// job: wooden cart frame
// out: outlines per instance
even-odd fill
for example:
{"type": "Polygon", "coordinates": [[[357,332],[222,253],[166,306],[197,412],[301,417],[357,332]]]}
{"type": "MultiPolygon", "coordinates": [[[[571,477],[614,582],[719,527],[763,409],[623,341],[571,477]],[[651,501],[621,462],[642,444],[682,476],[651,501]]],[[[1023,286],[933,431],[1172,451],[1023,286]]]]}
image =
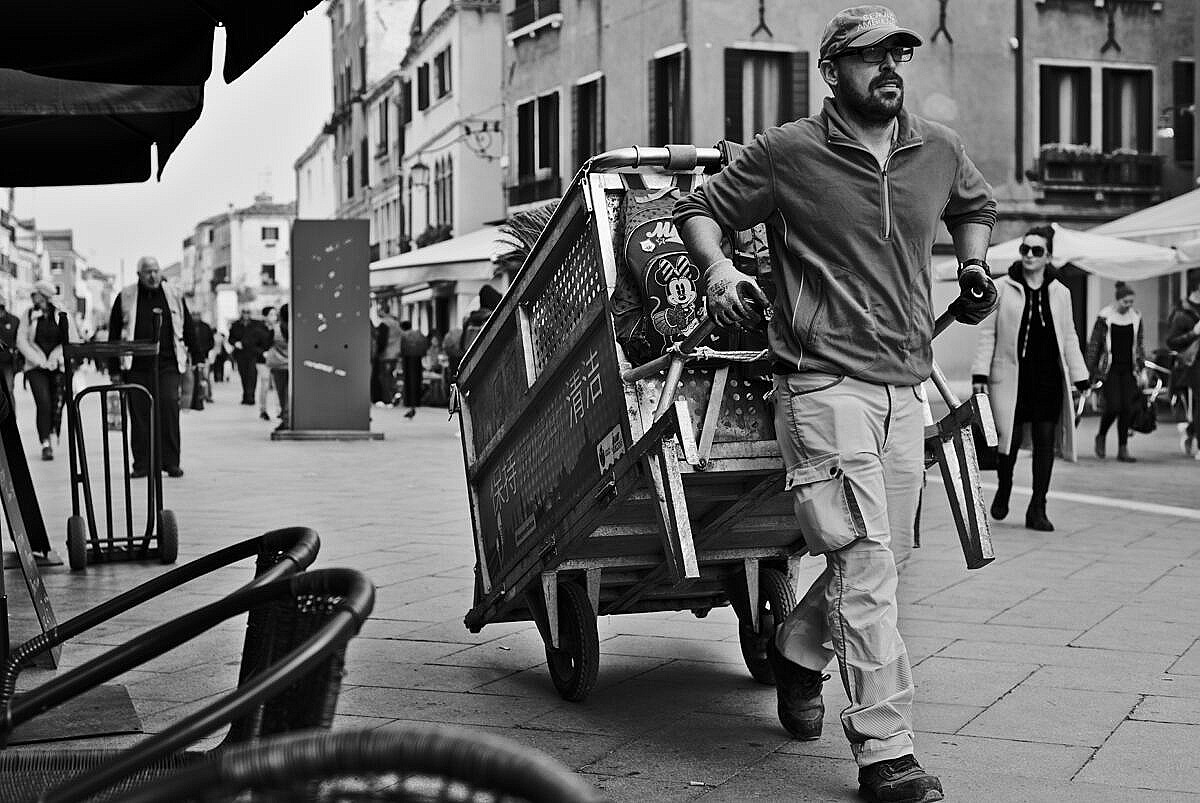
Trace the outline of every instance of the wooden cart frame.
{"type": "Polygon", "coordinates": [[[477,560],[474,604],[464,622],[474,633],[491,622],[534,620],[544,638],[552,680],[563,698],[581,701],[594,685],[598,667],[597,615],[688,609],[701,617],[714,607],[732,603],[739,617],[742,650],[754,678],[773,683],[766,657],[767,641],[795,604],[795,563],[806,550],[785,487],[785,473],[774,433],[767,365],[711,359],[684,367],[677,387],[665,393],[662,374],[626,383],[621,374],[630,368],[616,340],[610,300],[621,268],[622,198],[631,184],[619,168],[639,168],[638,185],[667,187],[686,175],[720,167],[718,150],[669,145],[665,148],[624,148],[596,156],[578,173],[510,289],[462,362],[456,387],[477,560]]]}

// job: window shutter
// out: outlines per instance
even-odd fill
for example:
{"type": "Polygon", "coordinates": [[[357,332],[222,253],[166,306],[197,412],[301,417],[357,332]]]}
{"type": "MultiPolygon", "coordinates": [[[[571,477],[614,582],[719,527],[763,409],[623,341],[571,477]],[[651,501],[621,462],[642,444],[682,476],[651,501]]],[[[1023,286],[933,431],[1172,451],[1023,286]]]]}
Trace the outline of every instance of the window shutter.
{"type": "Polygon", "coordinates": [[[604,151],[606,147],[606,105],[605,76],[601,76],[598,80],[596,86],[596,137],[595,148],[598,153],[604,151]]]}
{"type": "Polygon", "coordinates": [[[648,63],[647,92],[648,102],[648,135],[647,140],[651,146],[660,145],[658,131],[658,105],[656,95],[656,81],[658,65],[657,60],[651,59],[648,63]]]}
{"type": "Polygon", "coordinates": [[[1195,62],[1176,61],[1173,65],[1174,153],[1174,157],[1177,162],[1190,163],[1194,162],[1194,138],[1196,113],[1195,108],[1196,99],[1195,92],[1195,62]]]}
{"type": "Polygon", "coordinates": [[[724,93],[725,115],[724,138],[733,142],[743,143],[742,101],[743,103],[742,82],[743,58],[742,52],[732,49],[726,49],[724,55],[724,93]]]}
{"type": "Polygon", "coordinates": [[[1040,115],[1040,129],[1039,136],[1040,144],[1044,144],[1064,141],[1058,131],[1059,108],[1058,104],[1057,75],[1050,67],[1042,66],[1039,71],[1040,115]]]}
{"type": "Polygon", "coordinates": [[[791,84],[790,102],[784,105],[789,120],[794,120],[806,117],[810,115],[809,96],[809,89],[810,69],[808,52],[799,52],[789,55],[791,84]]]}
{"type": "Polygon", "coordinates": [[[679,122],[677,143],[685,144],[692,142],[691,129],[691,105],[690,100],[691,90],[690,67],[690,49],[685,49],[680,54],[680,88],[681,102],[678,116],[679,122]]]}
{"type": "Polygon", "coordinates": [[[571,88],[571,128],[572,160],[577,169],[587,157],[582,153],[585,149],[583,129],[580,124],[580,105],[581,85],[577,84],[571,88]]]}
{"type": "MultiPolygon", "coordinates": [[[[1075,119],[1075,130],[1069,133],[1072,142],[1096,145],[1091,129],[1091,69],[1084,68],[1075,71],[1078,78],[1077,93],[1074,99],[1076,108],[1075,119]]],[[[1068,132],[1059,132],[1063,134],[1068,132]]]]}

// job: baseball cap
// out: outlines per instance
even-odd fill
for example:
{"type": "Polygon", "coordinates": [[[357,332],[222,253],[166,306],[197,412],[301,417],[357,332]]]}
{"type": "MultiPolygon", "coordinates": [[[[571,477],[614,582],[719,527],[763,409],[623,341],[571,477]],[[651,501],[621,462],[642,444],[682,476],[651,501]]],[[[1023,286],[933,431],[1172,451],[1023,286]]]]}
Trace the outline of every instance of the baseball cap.
{"type": "Polygon", "coordinates": [[[921,37],[912,30],[900,27],[895,13],[889,8],[879,5],[862,5],[844,9],[834,16],[825,28],[820,45],[820,61],[831,60],[849,49],[876,45],[889,37],[897,36],[902,44],[915,47],[923,44],[921,37]]]}

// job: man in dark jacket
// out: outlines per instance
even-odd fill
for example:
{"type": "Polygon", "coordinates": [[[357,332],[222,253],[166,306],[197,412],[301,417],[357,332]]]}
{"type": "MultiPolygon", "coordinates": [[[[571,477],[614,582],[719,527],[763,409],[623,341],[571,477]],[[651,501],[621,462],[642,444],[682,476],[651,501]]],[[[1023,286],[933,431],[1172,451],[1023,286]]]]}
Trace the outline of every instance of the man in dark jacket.
{"type": "Polygon", "coordinates": [[[1180,438],[1180,447],[1185,455],[1194,456],[1197,441],[1200,437],[1200,359],[1196,359],[1200,346],[1200,279],[1193,279],[1189,287],[1189,294],[1180,305],[1173,310],[1169,318],[1166,340],[1167,347],[1178,352],[1177,361],[1191,396],[1191,418],[1180,438]]]}
{"type": "Polygon", "coordinates": [[[262,320],[253,319],[248,308],[241,310],[241,317],[230,326],[229,341],[234,349],[234,360],[237,367],[242,386],[242,405],[255,405],[255,391],[258,379],[258,364],[264,364],[264,352],[270,347],[273,337],[270,330],[262,320]]]}
{"type": "Polygon", "coordinates": [[[929,265],[938,221],[949,227],[960,262],[961,295],[954,308],[960,321],[976,324],[992,311],[997,296],[984,259],[996,213],[990,188],[952,130],[903,111],[904,83],[898,71],[923,41],[883,6],[858,6],[837,14],[823,32],[818,66],[833,95],[818,115],[765,130],[725,169],[675,206],[675,223],[695,265],[705,267],[708,314],[721,326],[754,326],[768,302],[754,282],[721,253],[721,234],[766,223],[777,291],[768,337],[774,360],[776,430],[801,531],[811,553],[826,556],[827,569],[779,628],[767,651],[776,682],[780,722],[797,739],[812,740],[821,735],[823,670],[836,655],[849,702],[840,719],[859,768],[860,790],[869,800],[928,801],[944,799],[939,779],[923,770],[913,755],[913,673],[897,625],[897,565],[910,551],[923,478],[924,381],[931,375],[933,320],[929,265]]]}
{"type": "Polygon", "coordinates": [[[404,417],[411,418],[416,414],[416,408],[420,403],[423,387],[423,359],[429,348],[429,341],[421,332],[412,328],[411,320],[400,321],[400,356],[404,377],[404,402],[408,409],[404,417]]]}

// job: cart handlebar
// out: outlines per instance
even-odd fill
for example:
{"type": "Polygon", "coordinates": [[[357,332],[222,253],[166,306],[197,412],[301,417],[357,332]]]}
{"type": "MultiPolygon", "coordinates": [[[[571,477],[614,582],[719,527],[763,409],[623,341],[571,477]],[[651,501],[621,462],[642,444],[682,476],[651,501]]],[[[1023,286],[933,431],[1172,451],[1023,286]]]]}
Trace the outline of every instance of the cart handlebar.
{"type": "Polygon", "coordinates": [[[595,172],[625,168],[635,168],[644,166],[664,168],[673,171],[691,171],[697,167],[716,168],[720,166],[722,159],[720,151],[716,148],[699,148],[693,145],[670,145],[659,147],[628,146],[611,150],[592,157],[585,166],[585,172],[595,172]]]}

